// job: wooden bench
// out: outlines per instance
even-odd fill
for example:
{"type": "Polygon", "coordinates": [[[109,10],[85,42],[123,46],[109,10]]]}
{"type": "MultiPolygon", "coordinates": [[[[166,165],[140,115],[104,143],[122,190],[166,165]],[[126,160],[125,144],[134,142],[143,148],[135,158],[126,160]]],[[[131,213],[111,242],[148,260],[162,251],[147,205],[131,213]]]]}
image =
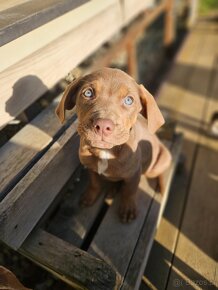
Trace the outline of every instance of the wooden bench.
{"type": "MultiPolygon", "coordinates": [[[[76,132],[76,115],[69,117],[65,126],[61,126],[53,112],[61,96],[57,96],[51,104],[13,136],[0,149],[0,240],[4,243],[40,265],[70,284],[82,289],[137,289],[148,257],[157,225],[166,202],[170,184],[178,159],[181,143],[181,137],[171,134],[166,142],[173,155],[173,162],[166,175],[166,191],[162,198],[158,193],[156,183],[150,184],[142,177],[139,188],[139,197],[140,211],[138,219],[129,225],[120,224],[117,213],[118,197],[113,200],[105,199],[103,195],[92,208],[82,209],[78,206],[78,202],[87,184],[87,175],[79,163],[78,154],[79,138],[76,132]]],[[[122,8],[119,1],[107,1],[104,5],[98,0],[89,1],[80,7],[61,5],[59,15],[53,7],[60,1],[46,1],[38,7],[20,0],[17,7],[8,7],[0,13],[13,14],[14,8],[28,11],[23,19],[16,19],[7,25],[0,23],[0,32],[6,30],[0,50],[1,59],[0,76],[1,82],[0,119],[2,128],[21,113],[81,61],[123,27],[146,7],[135,5],[135,1],[124,1],[122,8]],[[72,40],[89,31],[96,31],[94,40],[78,38],[81,42],[79,46],[72,40]],[[36,16],[35,26],[21,32],[24,22],[29,21],[28,14],[36,16]],[[18,49],[41,35],[42,41],[33,46],[26,46],[23,52],[18,49]],[[110,27],[106,33],[96,29],[102,21],[110,27]],[[81,49],[87,41],[91,41],[89,48],[81,49]],[[7,60],[7,53],[19,51],[7,60]],[[77,18],[67,26],[66,25],[72,16],[77,18]],[[11,24],[15,29],[12,35],[9,28],[11,24]],[[72,50],[79,53],[72,57],[72,50]],[[89,11],[89,17],[84,20],[89,11]],[[38,15],[44,15],[41,19],[38,15]]],[[[104,55],[98,58],[88,70],[104,65],[108,65],[118,50],[125,49],[129,52],[128,65],[130,74],[134,75],[136,68],[134,60],[134,47],[131,42],[159,15],[166,12],[168,29],[171,17],[169,7],[170,1],[164,1],[148,13],[147,12],[123,32],[121,39],[111,45],[104,55]]],[[[170,39],[169,30],[166,39],[170,39]]],[[[62,3],[74,1],[63,1],[62,3]]]]}

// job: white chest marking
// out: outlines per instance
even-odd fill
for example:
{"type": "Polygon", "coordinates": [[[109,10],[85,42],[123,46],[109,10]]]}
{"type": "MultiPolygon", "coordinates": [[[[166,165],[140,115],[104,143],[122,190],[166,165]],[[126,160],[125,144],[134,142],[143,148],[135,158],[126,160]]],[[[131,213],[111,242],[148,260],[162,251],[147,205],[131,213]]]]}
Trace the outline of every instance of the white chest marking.
{"type": "Polygon", "coordinates": [[[99,160],[98,163],[98,174],[104,174],[105,170],[106,171],[108,167],[108,160],[104,159],[103,160],[99,160]]]}
{"type": "Polygon", "coordinates": [[[108,166],[108,159],[111,159],[115,157],[108,151],[106,150],[101,150],[99,154],[100,161],[99,159],[98,164],[98,174],[102,174],[106,176],[105,171],[107,170],[108,166]]]}

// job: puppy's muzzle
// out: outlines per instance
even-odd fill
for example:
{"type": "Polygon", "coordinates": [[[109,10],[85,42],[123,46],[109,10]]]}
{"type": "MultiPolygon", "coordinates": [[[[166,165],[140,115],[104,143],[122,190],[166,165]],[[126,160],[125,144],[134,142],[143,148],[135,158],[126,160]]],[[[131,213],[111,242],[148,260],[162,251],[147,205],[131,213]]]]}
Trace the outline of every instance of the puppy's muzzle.
{"type": "Polygon", "coordinates": [[[115,125],[112,120],[108,119],[98,119],[93,122],[93,129],[96,135],[100,136],[103,140],[105,136],[106,137],[110,136],[113,132],[115,127],[115,125]]]}

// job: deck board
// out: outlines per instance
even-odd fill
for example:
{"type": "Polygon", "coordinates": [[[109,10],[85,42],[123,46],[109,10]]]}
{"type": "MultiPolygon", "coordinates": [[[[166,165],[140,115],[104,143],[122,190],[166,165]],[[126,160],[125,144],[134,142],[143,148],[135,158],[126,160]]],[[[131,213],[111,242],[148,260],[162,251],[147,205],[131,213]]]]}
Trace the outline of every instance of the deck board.
{"type": "Polygon", "coordinates": [[[87,171],[83,169],[80,177],[80,181],[76,184],[72,190],[68,189],[67,195],[65,199],[61,204],[60,208],[51,221],[50,221],[46,230],[60,238],[72,244],[77,247],[81,247],[96,219],[104,204],[104,194],[97,200],[93,206],[84,208],[79,205],[82,196],[87,188],[88,184],[88,175],[87,171]]]}
{"type": "Polygon", "coordinates": [[[143,226],[146,217],[148,213],[154,197],[155,193],[154,189],[147,183],[146,179],[142,176],[139,186],[138,193],[138,212],[139,210],[138,216],[136,220],[129,224],[123,224],[120,222],[118,214],[119,198],[116,198],[114,202],[110,208],[107,212],[99,227],[97,232],[89,247],[88,252],[99,258],[103,259],[110,265],[115,268],[118,273],[124,278],[126,272],[129,264],[141,230],[143,226]],[[119,255],[118,253],[115,249],[119,249],[119,255]]]}
{"type": "Polygon", "coordinates": [[[217,155],[218,145],[217,140],[207,138],[204,130],[207,126],[212,112],[217,111],[217,56],[218,38],[215,32],[218,26],[212,22],[204,23],[200,22],[190,34],[178,55],[168,79],[160,90],[159,103],[165,109],[169,116],[178,121],[177,130],[183,132],[185,136],[183,151],[185,158],[185,164],[182,172],[176,176],[171,192],[168,204],[155,239],[140,289],[175,289],[175,283],[188,289],[198,289],[194,282],[204,283],[205,290],[217,286],[216,270],[218,253],[216,241],[218,237],[216,224],[217,214],[214,204],[217,204],[217,155]]]}
{"type": "Polygon", "coordinates": [[[15,186],[0,203],[0,237],[2,241],[14,249],[18,249],[35,226],[39,220],[46,211],[48,207],[54,200],[62,188],[79,164],[79,159],[77,154],[78,150],[79,142],[78,134],[76,134],[76,130],[77,126],[75,121],[52,145],[46,153],[42,157],[15,186]],[[57,168],[61,168],[61,170],[57,170],[57,168]],[[72,154],[73,151],[76,154],[72,154]]]}
{"type": "Polygon", "coordinates": [[[13,180],[20,175],[21,171],[28,166],[33,159],[35,157],[47,147],[52,141],[54,137],[62,127],[59,121],[54,112],[57,105],[61,98],[61,94],[44,110],[35,118],[22,129],[5,144],[0,150],[0,199],[7,187],[9,187],[12,180],[13,180]],[[14,163],[15,158],[18,162],[14,163]]]}

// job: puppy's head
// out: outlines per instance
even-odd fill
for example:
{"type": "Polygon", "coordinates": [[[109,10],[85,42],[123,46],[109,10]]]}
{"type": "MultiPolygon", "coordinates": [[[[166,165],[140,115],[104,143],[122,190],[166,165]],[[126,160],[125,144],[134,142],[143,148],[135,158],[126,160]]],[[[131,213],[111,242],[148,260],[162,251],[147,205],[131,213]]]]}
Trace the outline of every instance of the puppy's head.
{"type": "Polygon", "coordinates": [[[114,146],[126,143],[129,138],[130,131],[136,121],[139,111],[147,118],[148,124],[148,129],[152,134],[165,122],[160,112],[154,99],[151,95],[142,85],[138,85],[132,78],[121,70],[108,68],[104,68],[91,74],[85,76],[76,80],[69,85],[65,91],[61,100],[56,110],[56,113],[62,123],[65,119],[65,110],[71,110],[76,104],[76,110],[78,117],[78,133],[93,147],[109,149],[114,146]]]}

